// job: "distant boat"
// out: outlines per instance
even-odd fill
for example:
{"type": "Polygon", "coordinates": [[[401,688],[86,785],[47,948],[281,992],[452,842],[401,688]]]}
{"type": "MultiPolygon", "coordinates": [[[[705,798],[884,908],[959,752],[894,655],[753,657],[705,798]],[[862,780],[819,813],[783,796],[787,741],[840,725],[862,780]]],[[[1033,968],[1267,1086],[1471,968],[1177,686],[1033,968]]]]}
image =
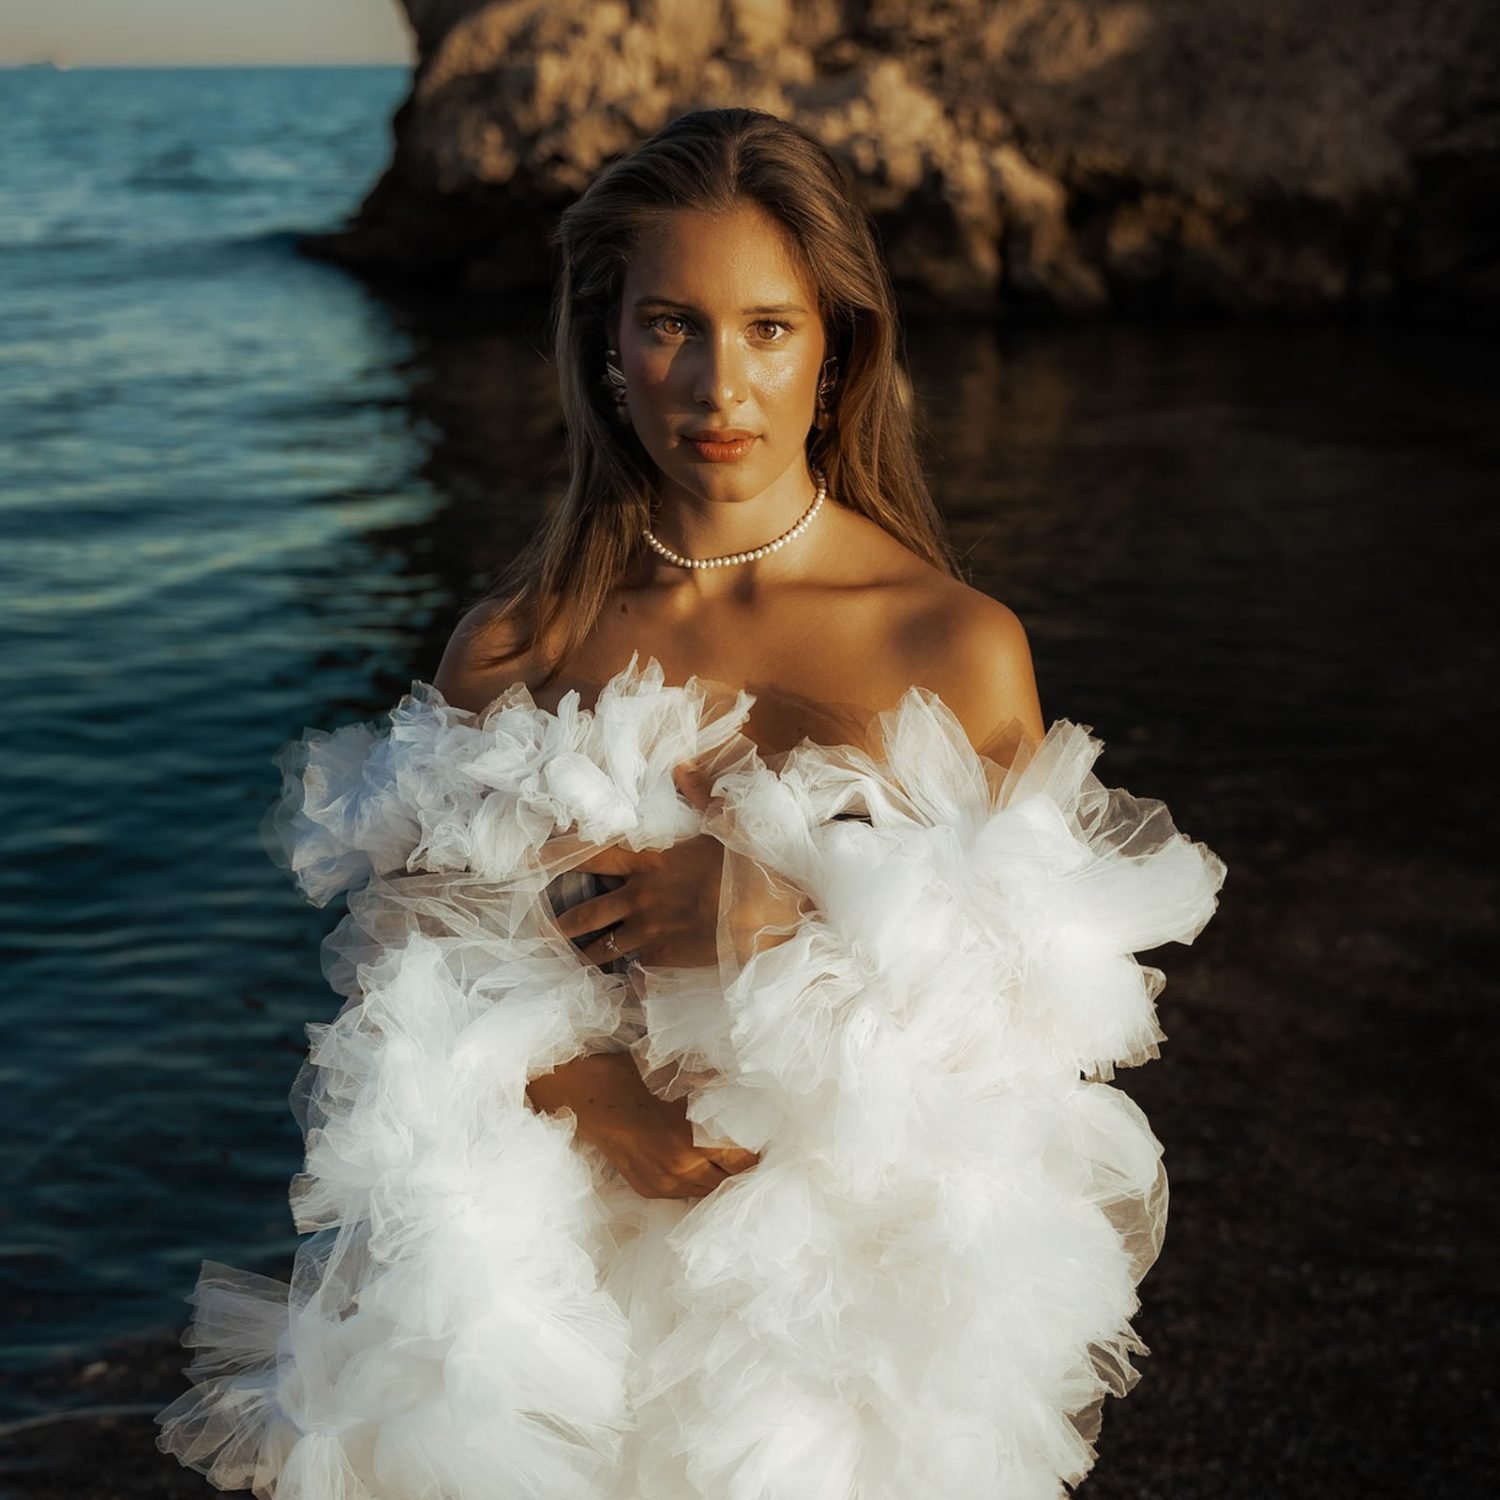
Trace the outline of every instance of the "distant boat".
{"type": "Polygon", "coordinates": [[[55,53],[46,58],[21,63],[20,67],[25,70],[50,71],[68,71],[72,66],[61,53],[55,53]]]}

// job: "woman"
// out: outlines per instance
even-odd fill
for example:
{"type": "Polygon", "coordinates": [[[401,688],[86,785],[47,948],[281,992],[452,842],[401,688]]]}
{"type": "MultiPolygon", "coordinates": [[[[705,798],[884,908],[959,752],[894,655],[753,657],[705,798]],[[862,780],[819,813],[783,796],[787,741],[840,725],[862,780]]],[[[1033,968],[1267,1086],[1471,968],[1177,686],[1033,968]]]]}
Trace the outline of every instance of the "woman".
{"type": "Polygon", "coordinates": [[[563,219],[556,344],[573,463],[569,489],[530,547],[456,628],[432,685],[415,682],[384,730],[313,731],[285,752],[286,795],[270,819],[287,863],[314,902],[351,890],[325,966],[346,1007],[314,1040],[295,1093],[309,1152],[292,1197],[304,1242],[291,1287],[209,1263],[196,1291],[194,1388],[162,1413],[159,1444],[221,1485],[320,1500],[474,1497],[1054,1497],[1091,1467],[1104,1395],[1132,1385],[1134,1287],[1160,1248],[1166,1200],[1159,1145],[1110,1070],[1155,1055],[1158,971],[1138,966],[1133,950],[1193,938],[1212,913],[1224,866],[1174,830],[1163,807],[1104,789],[1088,772],[1100,745],[1066,720],[1045,732],[1024,633],[1013,612],[959,580],[916,463],[889,285],[870,230],[833,159],[795,126],[752,110],[687,114],[607,170],[563,219]]]}
{"type": "MultiPolygon", "coordinates": [[[[554,704],[571,688],[591,696],[637,652],[660,661],[670,682],[694,676],[747,686],[756,696],[747,731],[769,761],[801,741],[865,744],[870,724],[914,683],[936,691],[985,753],[1006,762],[1021,734],[1041,738],[1042,718],[1025,633],[1011,609],[960,581],[917,462],[893,296],[871,229],[835,160],[810,136],[769,114],[729,109],[685,115],[600,178],[564,215],[555,347],[571,444],[572,478],[561,505],[495,591],[460,623],[434,680],[448,702],[478,711],[514,680],[528,683],[537,702],[554,704]],[[765,556],[711,567],[681,565],[663,551],[699,562],[766,546],[796,527],[817,495],[817,471],[827,476],[827,495],[804,529],[765,556]]],[[[570,937],[602,930],[582,951],[593,962],[632,950],[643,964],[714,963],[721,844],[703,835],[659,852],[605,852],[579,867],[624,883],[566,913],[560,925],[570,937]]],[[[649,1093],[630,1057],[619,1052],[573,1060],[529,1090],[539,1107],[574,1109],[580,1133],[597,1144],[639,1193],[697,1197],[753,1158],[742,1152],[694,1149],[682,1112],[649,1093]]]]}

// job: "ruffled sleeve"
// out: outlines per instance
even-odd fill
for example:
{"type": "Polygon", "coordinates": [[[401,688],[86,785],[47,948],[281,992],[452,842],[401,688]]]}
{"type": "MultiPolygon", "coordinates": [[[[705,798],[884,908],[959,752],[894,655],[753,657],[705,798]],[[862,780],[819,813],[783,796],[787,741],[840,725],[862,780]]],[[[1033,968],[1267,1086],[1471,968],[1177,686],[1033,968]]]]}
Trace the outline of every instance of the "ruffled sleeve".
{"type": "Polygon", "coordinates": [[[718,997],[675,977],[646,994],[642,1074],[668,1090],[689,1079],[695,1139],[733,1142],[763,1155],[754,1170],[729,1179],[696,1212],[676,1328],[649,1356],[639,1409],[669,1450],[715,1453],[697,1474],[706,1493],[782,1493],[767,1476],[811,1435],[813,1411],[849,1434],[849,1449],[820,1448],[826,1468],[803,1476],[808,1493],[853,1493],[876,1478],[852,1454],[884,1452],[891,1494],[1054,1494],[1092,1467],[1103,1399],[1134,1384],[1136,1286],[1162,1247],[1168,1195],[1161,1148],[1138,1106],[1109,1082],[1114,1068],[1156,1056],[1161,971],[1139,965],[1135,950],[1193,941],[1215,910],[1226,867],[1208,848],[1177,832],[1163,804],[1103,786],[1091,769],[1102,747],[1085,726],[1061,720],[1005,769],[975,754],[954,715],[932,694],[915,688],[878,722],[880,755],[804,742],[774,773],[757,759],[719,777],[705,827],[726,845],[718,997]],[[737,1425],[744,1412],[788,1425],[786,1452],[737,1425]]]}
{"type": "Polygon", "coordinates": [[[636,849],[664,847],[697,831],[698,814],[676,791],[671,770],[683,760],[705,758],[736,737],[754,699],[746,691],[727,702],[695,679],[683,686],[666,686],[660,663],[631,663],[604,686],[593,709],[582,709],[577,691],[567,693],[555,713],[540,709],[522,684],[514,685],[479,713],[449,705],[435,687],[418,680],[389,712],[387,724],[354,723],[329,732],[311,729],[276,752],[282,790],[260,823],[264,845],[312,903],[319,906],[376,876],[399,872],[463,872],[490,880],[508,880],[529,867],[557,872],[589,848],[619,842],[636,849]]]}
{"type": "Polygon", "coordinates": [[[307,1151],[289,1196],[300,1243],[290,1285],[207,1261],[192,1297],[190,1388],[159,1414],[157,1444],[222,1488],[325,1500],[398,1500],[440,1494],[477,1500],[498,1492],[603,1498],[630,1426],[628,1320],[599,1284],[595,1258],[609,1233],[593,1166],[567,1119],[530,1108],[527,1082],[579,1053],[634,1039],[625,977],[587,964],[556,926],[548,884],[604,843],[660,848],[699,828],[700,813],[677,793],[671,770],[735,738],[752,698],[725,702],[694,683],[668,688],[655,661],[639,671],[634,658],[586,711],[573,693],[551,714],[518,685],[478,714],[457,709],[420,681],[390,712],[388,724],[311,732],[281,753],[283,792],[264,825],[280,861],[316,905],[347,890],[350,908],[324,944],[325,973],[348,1002],[331,1022],[308,1024],[309,1051],[291,1092],[307,1151]]]}

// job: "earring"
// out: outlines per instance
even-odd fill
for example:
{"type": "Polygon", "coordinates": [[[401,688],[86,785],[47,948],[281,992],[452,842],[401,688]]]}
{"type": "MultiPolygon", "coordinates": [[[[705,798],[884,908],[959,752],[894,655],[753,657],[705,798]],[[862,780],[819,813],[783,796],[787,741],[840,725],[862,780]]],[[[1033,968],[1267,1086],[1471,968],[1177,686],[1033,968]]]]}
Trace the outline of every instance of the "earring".
{"type": "Polygon", "coordinates": [[[622,370],[613,361],[618,359],[618,351],[612,348],[607,348],[603,384],[610,393],[615,405],[617,419],[623,423],[629,423],[626,381],[622,370]]]}
{"type": "Polygon", "coordinates": [[[831,408],[828,400],[837,385],[837,357],[831,356],[823,363],[821,379],[817,388],[814,425],[820,430],[826,428],[831,418],[831,408]]]}

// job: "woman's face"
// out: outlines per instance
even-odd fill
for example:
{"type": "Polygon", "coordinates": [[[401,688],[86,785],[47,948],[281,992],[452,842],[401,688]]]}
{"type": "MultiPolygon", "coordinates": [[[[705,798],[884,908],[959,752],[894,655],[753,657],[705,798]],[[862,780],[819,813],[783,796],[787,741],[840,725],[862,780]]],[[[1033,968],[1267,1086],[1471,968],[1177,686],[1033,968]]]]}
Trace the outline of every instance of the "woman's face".
{"type": "Polygon", "coordinates": [[[782,228],[759,207],[745,203],[722,215],[686,209],[669,214],[636,249],[623,282],[618,348],[632,426],[662,474],[664,493],[675,485],[693,496],[717,500],[749,500],[786,473],[798,485],[806,478],[805,440],[812,423],[825,343],[814,287],[808,284],[782,228]],[[726,429],[751,435],[744,452],[695,446],[693,435],[726,429]]]}

